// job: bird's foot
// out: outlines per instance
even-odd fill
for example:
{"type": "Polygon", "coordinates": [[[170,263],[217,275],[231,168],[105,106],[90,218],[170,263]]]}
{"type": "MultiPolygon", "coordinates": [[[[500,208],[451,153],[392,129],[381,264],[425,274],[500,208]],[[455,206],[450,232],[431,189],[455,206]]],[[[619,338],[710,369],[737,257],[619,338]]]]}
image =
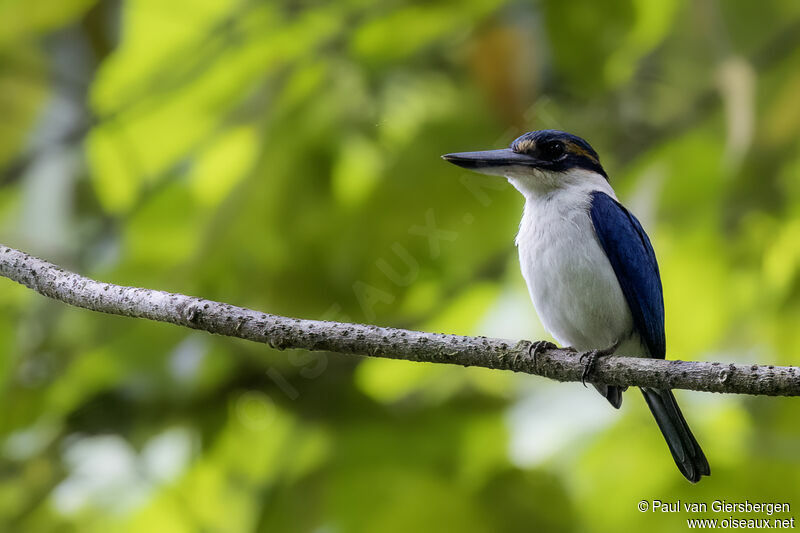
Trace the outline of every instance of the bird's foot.
{"type": "Polygon", "coordinates": [[[544,351],[551,349],[555,349],[558,347],[551,342],[542,340],[530,342],[528,349],[528,355],[533,359],[534,367],[538,367],[538,363],[537,359],[538,355],[544,351]]]}
{"type": "Polygon", "coordinates": [[[585,353],[580,357],[580,362],[584,363],[583,370],[581,376],[581,382],[585,388],[586,386],[586,380],[589,376],[593,369],[596,364],[597,358],[601,356],[600,354],[600,350],[595,349],[585,353]]]}
{"type": "Polygon", "coordinates": [[[586,388],[586,380],[590,375],[593,370],[598,358],[607,356],[613,354],[619,346],[620,342],[619,340],[609,347],[604,349],[594,349],[583,354],[580,358],[580,362],[585,362],[581,378],[581,382],[586,388]]]}

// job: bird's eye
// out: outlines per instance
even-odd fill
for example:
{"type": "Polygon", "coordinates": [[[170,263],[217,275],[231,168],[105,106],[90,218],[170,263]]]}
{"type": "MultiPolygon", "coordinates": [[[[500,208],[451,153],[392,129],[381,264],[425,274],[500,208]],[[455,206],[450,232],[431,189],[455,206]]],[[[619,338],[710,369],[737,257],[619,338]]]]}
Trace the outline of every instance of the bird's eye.
{"type": "Polygon", "coordinates": [[[560,141],[554,141],[543,144],[540,148],[540,158],[547,160],[555,160],[562,156],[565,152],[565,148],[564,144],[560,141]]]}

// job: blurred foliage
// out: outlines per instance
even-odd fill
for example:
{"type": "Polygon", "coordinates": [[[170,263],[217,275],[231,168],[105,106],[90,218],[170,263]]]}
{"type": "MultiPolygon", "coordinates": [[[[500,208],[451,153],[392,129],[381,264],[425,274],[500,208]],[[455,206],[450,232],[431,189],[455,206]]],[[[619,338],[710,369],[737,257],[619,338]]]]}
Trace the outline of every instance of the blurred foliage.
{"type": "MultiPolygon", "coordinates": [[[[800,342],[800,7],[795,0],[748,2],[646,0],[367,2],[84,0],[4,0],[0,5],[0,230],[1,241],[104,281],[183,292],[281,314],[515,338],[543,338],[518,271],[513,240],[523,201],[511,188],[489,178],[464,174],[438,160],[443,152],[504,146],[522,131],[553,127],[583,135],[597,148],[620,196],[642,220],[655,242],[665,287],[669,355],[673,358],[797,364],[800,342]]],[[[691,487],[680,477],[643,403],[633,390],[619,413],[584,388],[499,372],[286,351],[158,324],[72,309],[5,281],[0,302],[0,528],[5,531],[574,531],[675,530],[687,515],[660,516],[635,510],[640,499],[800,502],[800,436],[795,399],[677,394],[712,464],[713,477],[691,487]]]]}

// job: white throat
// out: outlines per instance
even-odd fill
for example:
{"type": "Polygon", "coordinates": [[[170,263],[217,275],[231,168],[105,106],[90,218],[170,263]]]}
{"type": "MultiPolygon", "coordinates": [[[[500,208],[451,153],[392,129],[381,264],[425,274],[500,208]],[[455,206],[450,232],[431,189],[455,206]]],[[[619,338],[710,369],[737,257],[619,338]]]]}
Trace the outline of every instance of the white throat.
{"type": "Polygon", "coordinates": [[[525,173],[511,172],[506,175],[509,182],[528,200],[533,200],[544,197],[548,199],[560,194],[575,195],[583,194],[588,195],[593,191],[601,191],[616,199],[614,192],[606,178],[594,171],[577,168],[564,172],[552,172],[535,169],[525,173]]]}

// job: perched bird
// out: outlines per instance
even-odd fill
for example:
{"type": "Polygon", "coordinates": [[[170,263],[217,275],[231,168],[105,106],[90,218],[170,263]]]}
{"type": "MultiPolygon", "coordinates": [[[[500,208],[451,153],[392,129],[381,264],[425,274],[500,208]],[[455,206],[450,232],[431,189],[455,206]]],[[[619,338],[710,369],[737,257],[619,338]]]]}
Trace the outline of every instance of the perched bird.
{"type": "MultiPolygon", "coordinates": [[[[444,154],[444,159],[461,167],[486,174],[505,177],[525,198],[524,211],[516,241],[522,273],[542,324],[562,345],[591,354],[585,368],[584,379],[589,376],[596,357],[618,352],[625,356],[665,358],[664,310],[662,288],[656,257],[648,237],[639,222],[617,199],[595,150],[583,139],[563,131],[544,130],[527,133],[514,140],[509,149],[444,154]]],[[[710,475],[709,465],[669,389],[642,388],[643,395],[666,441],[679,470],[691,482],[698,482],[703,475],[710,475]]],[[[595,388],[617,409],[622,403],[623,387],[594,384],[595,388]]]]}

